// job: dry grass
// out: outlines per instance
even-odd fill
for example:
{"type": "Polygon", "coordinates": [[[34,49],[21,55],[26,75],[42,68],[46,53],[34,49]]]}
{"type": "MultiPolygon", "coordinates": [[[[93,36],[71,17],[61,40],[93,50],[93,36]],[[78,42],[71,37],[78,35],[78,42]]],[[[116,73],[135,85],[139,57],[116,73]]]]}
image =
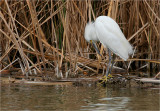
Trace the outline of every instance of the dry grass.
{"type": "MultiPolygon", "coordinates": [[[[1,0],[0,5],[0,69],[2,69],[13,62],[15,59],[20,58],[22,62],[22,66],[24,67],[24,72],[28,77],[28,74],[32,74],[33,70],[41,74],[47,74],[48,69],[51,69],[57,77],[71,76],[75,76],[79,72],[84,72],[87,70],[93,71],[94,73],[98,73],[99,69],[105,68],[104,63],[107,61],[108,57],[105,50],[101,44],[97,43],[101,52],[104,57],[100,58],[89,44],[87,44],[84,38],[84,29],[87,22],[90,21],[95,20],[95,18],[101,15],[106,15],[110,16],[117,21],[126,37],[135,48],[136,49],[132,59],[127,60],[130,61],[128,67],[124,64],[122,66],[123,61],[117,57],[117,61],[115,66],[119,66],[123,68],[132,70],[136,70],[143,66],[144,69],[155,70],[160,70],[160,24],[160,0],[149,1],[145,0],[141,1],[126,0],[128,1],[121,0],[117,0],[116,2],[108,0],[104,1],[90,1],[92,0],[78,1],[71,0],[63,1],[55,1],[51,0],[45,1],[28,0],[20,1],[13,1],[1,0]]],[[[17,64],[13,64],[8,68],[16,68],[21,67],[17,64]]]]}

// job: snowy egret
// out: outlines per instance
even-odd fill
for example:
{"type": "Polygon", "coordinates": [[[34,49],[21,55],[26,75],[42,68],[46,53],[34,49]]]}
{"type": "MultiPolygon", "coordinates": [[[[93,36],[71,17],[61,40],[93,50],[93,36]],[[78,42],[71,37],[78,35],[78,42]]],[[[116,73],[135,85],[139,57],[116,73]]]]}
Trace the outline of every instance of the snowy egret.
{"type": "Polygon", "coordinates": [[[99,55],[100,53],[95,43],[95,41],[100,41],[105,48],[108,48],[109,60],[108,66],[106,72],[106,77],[107,79],[108,75],[111,71],[113,65],[113,61],[111,55],[111,51],[115,54],[117,55],[125,61],[126,61],[133,52],[133,48],[132,47],[125,37],[120,28],[118,24],[111,18],[107,16],[98,16],[100,17],[96,18],[95,22],[88,23],[85,28],[85,33],[84,35],[87,42],[91,42],[93,45],[96,51],[97,51],[99,55]],[[111,61],[112,59],[112,65],[110,69],[110,67],[111,61]]]}

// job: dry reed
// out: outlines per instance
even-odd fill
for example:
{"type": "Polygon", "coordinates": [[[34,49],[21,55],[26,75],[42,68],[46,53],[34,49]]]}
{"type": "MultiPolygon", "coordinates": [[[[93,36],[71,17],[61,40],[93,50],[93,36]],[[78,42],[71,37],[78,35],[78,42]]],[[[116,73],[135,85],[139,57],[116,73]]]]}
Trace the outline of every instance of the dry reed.
{"type": "MultiPolygon", "coordinates": [[[[103,1],[90,1],[92,0],[78,1],[71,0],[63,1],[53,1],[55,0],[43,1],[28,0],[20,1],[13,1],[1,0],[0,3],[0,69],[2,69],[12,62],[18,58],[20,58],[22,62],[23,67],[25,68],[24,71],[27,76],[31,74],[36,71],[40,74],[48,74],[47,72],[50,68],[54,73],[52,75],[59,77],[70,76],[76,76],[80,72],[85,72],[87,69],[97,74],[99,70],[105,68],[105,62],[107,61],[108,57],[105,50],[101,44],[97,43],[101,52],[103,56],[102,59],[98,56],[90,45],[85,41],[84,36],[84,29],[87,22],[90,21],[95,20],[95,18],[101,15],[107,15],[113,17],[120,26],[125,36],[136,49],[132,59],[127,60],[130,61],[128,69],[132,70],[136,70],[140,68],[147,70],[147,68],[151,71],[156,70],[160,70],[160,4],[159,0],[150,1],[144,0],[143,1],[117,0],[115,2],[110,0],[103,1]]],[[[115,66],[119,66],[126,69],[126,66],[121,64],[123,61],[117,57],[115,66]]],[[[20,65],[12,64],[8,69],[20,68],[20,65]]]]}

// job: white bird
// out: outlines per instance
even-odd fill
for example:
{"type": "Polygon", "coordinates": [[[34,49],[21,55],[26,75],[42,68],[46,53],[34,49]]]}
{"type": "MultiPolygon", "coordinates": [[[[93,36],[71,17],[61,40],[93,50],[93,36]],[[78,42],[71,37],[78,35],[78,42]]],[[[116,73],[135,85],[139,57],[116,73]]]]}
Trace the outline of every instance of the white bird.
{"type": "Polygon", "coordinates": [[[113,61],[112,64],[110,71],[109,72],[109,68],[111,63],[112,56],[111,58],[111,51],[115,54],[117,55],[125,61],[126,61],[133,52],[133,48],[132,47],[128,41],[125,37],[120,28],[118,24],[111,18],[107,16],[98,16],[100,17],[96,18],[95,22],[87,23],[87,24],[85,28],[85,33],[84,35],[87,42],[91,42],[98,53],[99,55],[100,53],[95,43],[95,41],[100,41],[105,48],[108,48],[109,60],[109,61],[106,73],[106,77],[107,77],[111,70],[113,65],[113,61]]]}

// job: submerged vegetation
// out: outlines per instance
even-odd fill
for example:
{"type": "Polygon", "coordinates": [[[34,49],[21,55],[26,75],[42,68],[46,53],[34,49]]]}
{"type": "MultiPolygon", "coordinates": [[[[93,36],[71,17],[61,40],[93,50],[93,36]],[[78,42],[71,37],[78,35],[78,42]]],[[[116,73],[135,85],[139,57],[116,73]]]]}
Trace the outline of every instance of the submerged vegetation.
{"type": "Polygon", "coordinates": [[[115,62],[116,60],[115,66],[126,70],[137,71],[142,70],[150,72],[150,71],[155,72],[160,70],[160,8],[160,0],[149,1],[145,0],[141,1],[126,0],[118,0],[114,1],[110,0],[93,1],[89,0],[76,1],[66,0],[68,1],[60,0],[44,0],[46,1],[38,0],[25,0],[21,1],[13,0],[14,1],[1,0],[0,3],[0,67],[1,71],[5,69],[14,70],[20,70],[24,75],[28,76],[32,74],[45,75],[45,76],[62,78],[60,77],[75,77],[80,73],[85,75],[90,73],[92,74],[103,73],[103,71],[106,67],[105,63],[108,61],[108,57],[107,52],[100,43],[97,43],[99,49],[103,56],[100,58],[93,48],[85,41],[84,36],[84,30],[85,26],[88,21],[94,21],[96,17],[103,15],[107,15],[113,18],[119,25],[127,39],[134,47],[134,53],[126,63],[117,56],[115,62]]]}

